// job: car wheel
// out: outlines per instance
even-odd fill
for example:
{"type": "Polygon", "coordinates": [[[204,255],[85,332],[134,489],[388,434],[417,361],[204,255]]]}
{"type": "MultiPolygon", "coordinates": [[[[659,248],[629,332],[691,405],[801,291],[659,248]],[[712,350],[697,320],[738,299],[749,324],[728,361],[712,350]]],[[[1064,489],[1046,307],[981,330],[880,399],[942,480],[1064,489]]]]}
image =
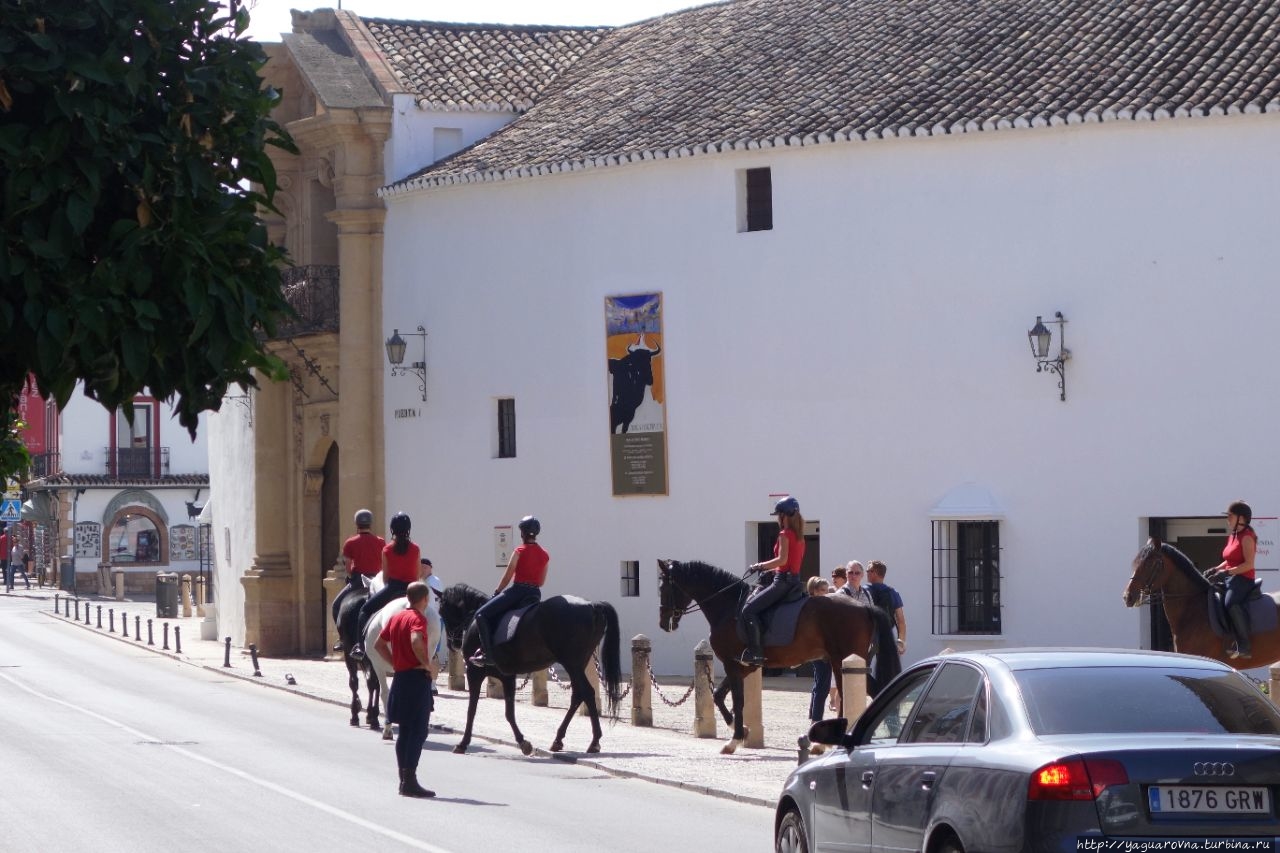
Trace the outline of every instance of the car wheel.
{"type": "Polygon", "coordinates": [[[793,808],[786,813],[779,825],[775,843],[775,853],[809,853],[810,848],[802,819],[798,811],[793,808]]]}
{"type": "Polygon", "coordinates": [[[964,850],[959,841],[953,835],[944,840],[937,849],[937,853],[964,853],[964,850]]]}

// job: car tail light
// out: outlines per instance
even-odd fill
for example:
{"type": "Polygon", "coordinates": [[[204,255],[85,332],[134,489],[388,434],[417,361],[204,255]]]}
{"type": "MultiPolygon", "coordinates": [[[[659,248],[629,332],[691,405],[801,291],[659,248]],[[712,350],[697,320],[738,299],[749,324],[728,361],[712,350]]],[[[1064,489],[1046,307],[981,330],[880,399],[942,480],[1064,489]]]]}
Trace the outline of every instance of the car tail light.
{"type": "Polygon", "coordinates": [[[1075,759],[1055,762],[1042,766],[1031,774],[1028,791],[1028,800],[1095,800],[1108,786],[1128,783],[1127,772],[1121,762],[1109,759],[1075,759]]]}

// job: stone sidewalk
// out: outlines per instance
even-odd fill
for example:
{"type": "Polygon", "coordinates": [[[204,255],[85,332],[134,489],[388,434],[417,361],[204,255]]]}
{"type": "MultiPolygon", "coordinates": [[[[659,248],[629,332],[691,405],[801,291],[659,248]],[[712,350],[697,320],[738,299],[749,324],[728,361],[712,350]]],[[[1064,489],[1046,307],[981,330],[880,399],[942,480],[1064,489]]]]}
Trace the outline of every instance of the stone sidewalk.
{"type": "MultiPolygon", "coordinates": [[[[693,699],[676,704],[690,690],[691,676],[657,677],[652,702],[653,728],[630,726],[630,697],[623,698],[616,723],[603,719],[602,754],[583,753],[591,738],[589,719],[580,716],[571,721],[565,740],[566,751],[554,757],[623,777],[635,778],[771,808],[786,778],[798,761],[797,739],[808,730],[809,679],[786,676],[765,679],[762,707],[765,724],[765,748],[740,748],[735,756],[723,756],[718,753],[730,730],[719,719],[716,740],[693,737],[693,699]]],[[[340,660],[260,657],[257,677],[248,651],[231,648],[228,667],[225,640],[200,640],[201,617],[157,619],[154,600],[135,596],[122,602],[100,596],[80,596],[81,620],[54,615],[54,589],[17,589],[12,596],[45,600],[48,618],[64,621],[69,630],[88,630],[211,670],[267,687],[299,694],[334,705],[334,725],[347,725],[351,698],[346,668],[340,660]],[[127,641],[119,634],[122,615],[129,619],[127,641]],[[163,650],[163,625],[170,625],[169,651],[163,650]],[[151,619],[154,646],[147,646],[147,619],[151,619]],[[182,654],[176,652],[174,627],[180,629],[182,654]],[[141,621],[142,640],[135,638],[135,616],[141,621]],[[111,610],[115,619],[115,634],[108,631],[111,610]],[[85,624],[85,606],[91,607],[90,624],[85,624]],[[97,607],[101,609],[102,629],[97,628],[97,607]]],[[[544,756],[568,707],[568,689],[552,681],[548,685],[549,707],[532,707],[527,682],[517,693],[516,716],[522,732],[544,756]]],[[[472,753],[514,747],[514,738],[504,716],[504,702],[481,696],[474,726],[472,753]]],[[[448,675],[442,671],[430,736],[455,744],[465,727],[467,694],[448,689],[448,675]]],[[[623,664],[630,663],[629,644],[624,643],[623,664]]],[[[700,639],[690,633],[690,649],[700,639]]]]}

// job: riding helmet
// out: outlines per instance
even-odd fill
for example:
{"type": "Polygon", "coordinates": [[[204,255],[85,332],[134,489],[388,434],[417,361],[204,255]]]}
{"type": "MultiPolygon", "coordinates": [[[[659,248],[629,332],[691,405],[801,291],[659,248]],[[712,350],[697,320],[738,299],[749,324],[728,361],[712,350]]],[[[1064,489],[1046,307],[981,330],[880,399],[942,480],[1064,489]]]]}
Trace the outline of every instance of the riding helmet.
{"type": "Polygon", "coordinates": [[[1250,524],[1252,519],[1252,511],[1250,506],[1243,501],[1238,500],[1231,503],[1227,509],[1227,514],[1234,514],[1242,518],[1246,525],[1250,524]]]}
{"type": "Polygon", "coordinates": [[[394,515],[390,522],[390,529],[393,535],[409,535],[411,528],[411,519],[405,512],[399,512],[394,515]]]}
{"type": "Polygon", "coordinates": [[[368,528],[372,527],[373,521],[373,513],[367,509],[361,509],[355,513],[354,520],[356,526],[360,528],[368,528]]]}
{"type": "Polygon", "coordinates": [[[776,502],[772,515],[791,516],[797,514],[800,510],[799,501],[793,497],[788,496],[776,502]]]}
{"type": "Polygon", "coordinates": [[[539,520],[533,516],[526,516],[518,523],[518,528],[522,534],[536,537],[540,533],[541,527],[539,520]]]}

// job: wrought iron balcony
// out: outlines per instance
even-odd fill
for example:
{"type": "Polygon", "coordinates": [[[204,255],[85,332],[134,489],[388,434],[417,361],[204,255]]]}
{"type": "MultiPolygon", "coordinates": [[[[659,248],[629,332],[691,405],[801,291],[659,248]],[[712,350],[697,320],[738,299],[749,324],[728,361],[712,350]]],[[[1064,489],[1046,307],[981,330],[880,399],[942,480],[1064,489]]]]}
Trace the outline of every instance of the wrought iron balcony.
{"type": "Polygon", "coordinates": [[[103,450],[107,460],[107,475],[114,478],[157,478],[169,475],[170,469],[170,447],[149,447],[127,448],[116,447],[103,450]]]}
{"type": "Polygon", "coordinates": [[[275,338],[282,338],[339,331],[339,267],[335,265],[305,265],[284,269],[282,273],[282,283],[286,300],[297,313],[297,317],[280,325],[275,338]]]}
{"type": "Polygon", "coordinates": [[[60,453],[56,452],[45,453],[32,455],[31,460],[30,479],[41,479],[57,473],[61,470],[60,461],[60,453]]]}

